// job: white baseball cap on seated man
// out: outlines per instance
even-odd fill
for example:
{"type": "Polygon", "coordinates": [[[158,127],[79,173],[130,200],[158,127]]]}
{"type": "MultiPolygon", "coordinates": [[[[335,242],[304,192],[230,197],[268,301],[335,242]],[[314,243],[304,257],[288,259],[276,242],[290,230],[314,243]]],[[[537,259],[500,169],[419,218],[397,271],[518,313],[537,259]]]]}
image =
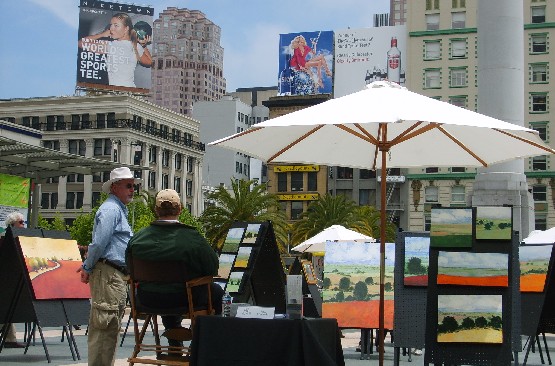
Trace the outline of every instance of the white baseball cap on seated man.
{"type": "Polygon", "coordinates": [[[131,171],[128,167],[120,167],[112,170],[110,174],[110,179],[102,184],[102,192],[110,194],[111,185],[116,182],[121,180],[128,179],[134,179],[134,184],[138,184],[142,181],[139,179],[134,177],[133,173],[131,171]]]}

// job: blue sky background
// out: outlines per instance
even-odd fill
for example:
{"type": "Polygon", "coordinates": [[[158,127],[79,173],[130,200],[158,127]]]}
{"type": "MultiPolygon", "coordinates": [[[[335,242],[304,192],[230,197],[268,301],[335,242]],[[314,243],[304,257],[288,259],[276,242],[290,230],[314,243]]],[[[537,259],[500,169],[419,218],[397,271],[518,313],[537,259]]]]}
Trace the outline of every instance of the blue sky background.
{"type": "MultiPolygon", "coordinates": [[[[373,22],[373,14],[389,12],[389,0],[306,0],[302,1],[292,0],[192,0],[188,1],[168,0],[151,0],[146,3],[134,2],[139,5],[148,5],[155,8],[155,20],[159,12],[170,6],[200,10],[222,29],[222,45],[224,49],[224,75],[227,80],[228,92],[241,87],[277,86],[279,34],[296,32],[371,27],[373,22]]],[[[9,1],[0,1],[0,31],[2,35],[0,58],[0,98],[15,98],[72,95],[75,91],[78,14],[78,0],[23,0],[9,1]]]]}

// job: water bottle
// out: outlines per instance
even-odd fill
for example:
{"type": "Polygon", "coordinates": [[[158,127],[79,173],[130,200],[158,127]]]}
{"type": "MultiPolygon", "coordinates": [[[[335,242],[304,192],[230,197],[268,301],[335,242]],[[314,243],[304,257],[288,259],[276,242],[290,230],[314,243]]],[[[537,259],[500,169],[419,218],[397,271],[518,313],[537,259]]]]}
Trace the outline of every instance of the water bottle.
{"type": "Polygon", "coordinates": [[[231,309],[232,298],[228,291],[226,292],[222,298],[222,316],[225,317],[230,317],[231,309]]]}

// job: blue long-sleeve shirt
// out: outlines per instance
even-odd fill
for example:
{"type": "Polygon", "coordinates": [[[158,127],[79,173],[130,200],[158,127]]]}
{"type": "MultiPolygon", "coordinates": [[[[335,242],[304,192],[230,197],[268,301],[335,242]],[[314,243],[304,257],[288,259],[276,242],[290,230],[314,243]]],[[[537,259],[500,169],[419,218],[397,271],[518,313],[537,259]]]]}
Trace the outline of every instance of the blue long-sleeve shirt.
{"type": "Polygon", "coordinates": [[[129,241],[133,235],[132,230],[128,222],[127,217],[128,211],[126,206],[115,196],[110,194],[107,200],[101,205],[96,213],[94,221],[92,243],[89,245],[87,257],[83,265],[83,269],[88,273],[91,273],[96,263],[100,258],[104,258],[120,266],[125,266],[125,252],[129,241]]]}

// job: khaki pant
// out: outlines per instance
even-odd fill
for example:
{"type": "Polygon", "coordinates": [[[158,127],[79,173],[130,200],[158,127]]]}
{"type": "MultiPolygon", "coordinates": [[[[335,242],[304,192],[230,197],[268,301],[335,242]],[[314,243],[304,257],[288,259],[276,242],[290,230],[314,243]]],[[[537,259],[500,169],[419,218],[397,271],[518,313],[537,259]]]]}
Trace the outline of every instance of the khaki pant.
{"type": "MultiPolygon", "coordinates": [[[[17,341],[16,336],[16,330],[14,324],[9,324],[6,329],[6,337],[5,342],[15,343],[17,341]]],[[[3,326],[3,324],[0,324],[0,330],[3,326]]]]}
{"type": "Polygon", "coordinates": [[[89,321],[88,336],[88,366],[106,366],[114,364],[121,323],[125,308],[127,291],[127,277],[115,269],[101,262],[97,262],[90,277],[91,301],[91,309],[89,321]]]}

